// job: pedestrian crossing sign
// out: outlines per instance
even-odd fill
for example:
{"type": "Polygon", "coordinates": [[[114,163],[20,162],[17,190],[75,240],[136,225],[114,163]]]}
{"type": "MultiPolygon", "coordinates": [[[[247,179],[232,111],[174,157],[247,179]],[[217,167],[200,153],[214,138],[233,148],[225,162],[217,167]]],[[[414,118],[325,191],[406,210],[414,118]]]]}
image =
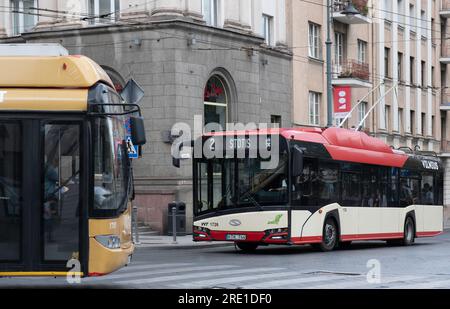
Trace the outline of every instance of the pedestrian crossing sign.
{"type": "Polygon", "coordinates": [[[138,147],[134,145],[132,141],[131,136],[127,136],[126,141],[127,150],[129,158],[133,159],[137,159],[139,157],[138,148],[138,147]]]}

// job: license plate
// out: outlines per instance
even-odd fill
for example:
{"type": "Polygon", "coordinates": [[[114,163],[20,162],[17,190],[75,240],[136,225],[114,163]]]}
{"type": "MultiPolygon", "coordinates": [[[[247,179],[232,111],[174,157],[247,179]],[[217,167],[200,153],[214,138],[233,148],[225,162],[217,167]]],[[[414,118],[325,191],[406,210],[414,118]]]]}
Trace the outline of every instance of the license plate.
{"type": "Polygon", "coordinates": [[[244,234],[227,234],[226,236],[226,240],[238,240],[243,241],[241,240],[246,240],[246,235],[244,234]]]}

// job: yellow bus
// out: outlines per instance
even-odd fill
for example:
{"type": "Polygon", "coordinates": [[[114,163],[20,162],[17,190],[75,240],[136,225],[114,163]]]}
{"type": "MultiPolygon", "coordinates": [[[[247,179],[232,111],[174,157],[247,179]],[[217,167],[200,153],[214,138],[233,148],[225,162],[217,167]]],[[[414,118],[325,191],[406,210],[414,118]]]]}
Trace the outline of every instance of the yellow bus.
{"type": "Polygon", "coordinates": [[[125,102],[116,91],[112,82],[100,66],[87,57],[64,55],[35,55],[31,52],[21,56],[7,56],[0,54],[0,276],[63,276],[74,273],[84,277],[104,275],[113,272],[129,263],[134,250],[131,229],[131,202],[133,194],[132,171],[129,150],[145,144],[145,133],[139,107],[136,103],[125,102]]]}

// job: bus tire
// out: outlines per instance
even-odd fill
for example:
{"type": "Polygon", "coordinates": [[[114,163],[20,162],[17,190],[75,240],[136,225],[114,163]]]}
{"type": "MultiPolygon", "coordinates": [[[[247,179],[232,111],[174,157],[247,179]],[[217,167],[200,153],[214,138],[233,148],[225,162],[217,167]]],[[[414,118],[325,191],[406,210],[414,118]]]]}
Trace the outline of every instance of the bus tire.
{"type": "Polygon", "coordinates": [[[238,248],[244,252],[253,252],[257,249],[258,245],[258,243],[253,243],[241,242],[237,242],[235,243],[238,248]]]}
{"type": "Polygon", "coordinates": [[[324,224],[323,229],[322,242],[315,245],[313,246],[323,252],[326,252],[331,251],[337,246],[339,237],[338,234],[338,230],[336,222],[334,218],[328,217],[330,218],[327,218],[324,224]]]}
{"type": "Polygon", "coordinates": [[[413,244],[415,240],[415,226],[414,221],[411,216],[408,216],[405,221],[404,230],[404,235],[402,239],[398,239],[388,240],[387,243],[388,245],[397,246],[409,246],[413,244]]]}
{"type": "Polygon", "coordinates": [[[408,246],[412,245],[415,241],[415,226],[414,221],[411,216],[408,216],[405,221],[404,230],[404,236],[402,240],[402,245],[404,246],[408,246]]]}

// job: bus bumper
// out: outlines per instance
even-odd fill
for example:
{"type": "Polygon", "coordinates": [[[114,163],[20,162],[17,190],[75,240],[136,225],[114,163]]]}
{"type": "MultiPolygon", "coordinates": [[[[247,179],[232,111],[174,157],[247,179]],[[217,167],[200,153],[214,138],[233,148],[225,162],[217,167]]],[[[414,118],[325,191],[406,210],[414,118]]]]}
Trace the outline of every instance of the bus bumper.
{"type": "Polygon", "coordinates": [[[288,244],[288,234],[287,229],[277,229],[258,232],[252,231],[212,231],[202,231],[194,229],[193,234],[193,240],[197,242],[204,241],[219,241],[242,242],[255,242],[263,244],[288,244]]]}

